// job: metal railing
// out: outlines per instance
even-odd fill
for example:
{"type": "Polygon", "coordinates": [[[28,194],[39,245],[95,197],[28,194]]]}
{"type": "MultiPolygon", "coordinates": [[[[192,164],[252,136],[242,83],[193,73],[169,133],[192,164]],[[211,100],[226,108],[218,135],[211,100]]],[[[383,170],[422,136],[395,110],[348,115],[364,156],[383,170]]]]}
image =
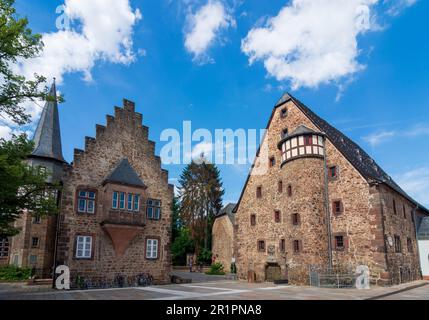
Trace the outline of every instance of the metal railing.
{"type": "Polygon", "coordinates": [[[348,267],[343,267],[323,268],[318,266],[310,265],[309,268],[309,278],[310,286],[329,288],[351,288],[355,287],[356,281],[356,273],[352,268],[348,267]]]}

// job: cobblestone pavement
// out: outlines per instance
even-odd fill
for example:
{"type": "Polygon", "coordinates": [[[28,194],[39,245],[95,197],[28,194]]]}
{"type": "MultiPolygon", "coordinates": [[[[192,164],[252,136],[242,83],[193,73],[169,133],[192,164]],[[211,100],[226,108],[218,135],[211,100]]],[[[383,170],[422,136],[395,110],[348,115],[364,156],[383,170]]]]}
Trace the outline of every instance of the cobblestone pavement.
{"type": "Polygon", "coordinates": [[[0,284],[0,300],[118,300],[123,300],[127,299],[134,300],[209,300],[299,300],[359,300],[372,298],[381,299],[418,299],[429,300],[429,282],[419,281],[408,284],[385,288],[381,287],[374,287],[369,290],[345,289],[331,289],[310,287],[278,286],[268,283],[248,283],[243,281],[223,280],[199,282],[188,284],[177,284],[158,286],[131,288],[71,291],[55,291],[47,286],[30,287],[23,284],[0,284]]]}

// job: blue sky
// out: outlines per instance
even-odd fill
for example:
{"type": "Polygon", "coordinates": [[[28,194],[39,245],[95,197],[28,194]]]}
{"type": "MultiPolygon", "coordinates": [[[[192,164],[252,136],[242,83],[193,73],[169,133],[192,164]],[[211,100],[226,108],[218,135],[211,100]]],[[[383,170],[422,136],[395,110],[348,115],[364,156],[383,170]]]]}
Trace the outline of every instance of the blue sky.
{"type": "MultiPolygon", "coordinates": [[[[315,8],[305,1],[171,0],[115,0],[119,7],[106,8],[107,1],[93,1],[77,5],[75,0],[65,1],[71,12],[73,34],[87,36],[72,38],[60,33],[55,23],[60,15],[55,11],[62,1],[17,0],[16,7],[20,14],[28,17],[33,30],[43,34],[51,56],[43,57],[35,63],[21,65],[20,70],[27,75],[35,71],[59,78],[59,89],[67,101],[59,107],[64,157],[71,162],[74,148],[83,148],[85,136],[95,136],[95,124],[105,124],[105,114],[113,114],[113,105],[120,105],[124,97],[136,102],[137,111],[143,114],[144,124],[150,127],[150,138],[156,142],[158,155],[164,143],[159,141],[162,130],[172,127],[181,130],[183,121],[191,120],[193,129],[204,128],[211,130],[226,128],[260,129],[265,127],[272,108],[283,92],[288,91],[305,103],[317,113],[358,143],[411,194],[424,204],[429,205],[429,75],[429,44],[427,40],[429,5],[428,1],[398,0],[383,1],[369,0],[320,0],[315,8]],[[97,21],[103,15],[110,23],[100,27],[97,21]],[[330,21],[343,21],[340,25],[330,25],[330,21]],[[108,28],[115,28],[111,34],[108,28]]],[[[225,192],[224,202],[237,201],[248,172],[249,165],[220,165],[225,192]]],[[[184,165],[166,165],[174,184],[184,165]]],[[[28,106],[36,119],[40,108],[28,106]]]]}

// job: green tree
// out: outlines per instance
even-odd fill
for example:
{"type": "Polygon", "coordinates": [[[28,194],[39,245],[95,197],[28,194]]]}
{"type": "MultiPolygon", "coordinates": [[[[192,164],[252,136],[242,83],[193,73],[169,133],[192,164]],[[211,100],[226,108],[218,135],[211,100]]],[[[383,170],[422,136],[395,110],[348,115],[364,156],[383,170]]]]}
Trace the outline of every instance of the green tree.
{"type": "Polygon", "coordinates": [[[180,186],[180,197],[181,201],[180,210],[181,217],[184,225],[190,229],[192,238],[195,242],[197,256],[202,248],[209,250],[211,246],[211,229],[215,216],[222,207],[222,199],[224,192],[219,170],[215,165],[208,162],[203,154],[199,162],[192,161],[184,170],[179,180],[180,186]]]}
{"type": "Polygon", "coordinates": [[[54,185],[47,185],[46,180],[49,173],[43,171],[38,168],[29,166],[25,161],[28,155],[32,152],[34,145],[32,141],[29,141],[24,134],[19,136],[15,136],[9,141],[0,138],[0,237],[12,236],[20,232],[13,226],[13,222],[18,219],[23,210],[28,210],[32,215],[42,216],[54,214],[58,212],[57,202],[58,186],[54,185]]]}
{"type": "Polygon", "coordinates": [[[12,66],[27,59],[33,58],[39,55],[43,48],[43,43],[40,34],[33,34],[29,27],[27,18],[19,18],[14,7],[14,0],[0,0],[0,116],[6,116],[19,125],[27,124],[30,120],[30,116],[26,113],[25,108],[21,103],[29,99],[34,100],[41,99],[45,100],[54,99],[48,95],[48,88],[44,85],[46,78],[35,73],[34,80],[28,80],[23,76],[14,73],[12,66]]]}
{"type": "Polygon", "coordinates": [[[176,238],[180,235],[180,231],[182,227],[183,224],[180,217],[180,205],[178,197],[174,196],[173,198],[172,211],[172,243],[174,242],[176,238]]]}
{"type": "Polygon", "coordinates": [[[195,250],[195,245],[194,241],[190,238],[190,229],[183,227],[179,230],[179,234],[173,242],[171,251],[172,255],[173,265],[186,265],[186,257],[187,253],[193,253],[195,250]]]}

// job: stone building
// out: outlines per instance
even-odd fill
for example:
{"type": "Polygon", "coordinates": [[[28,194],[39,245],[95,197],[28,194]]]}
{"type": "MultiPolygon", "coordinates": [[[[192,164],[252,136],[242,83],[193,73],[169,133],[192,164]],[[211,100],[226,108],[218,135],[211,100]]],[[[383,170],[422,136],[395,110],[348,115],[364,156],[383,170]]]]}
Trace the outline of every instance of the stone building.
{"type": "Polygon", "coordinates": [[[267,130],[235,210],[235,243],[237,250],[237,266],[239,278],[256,277],[256,281],[287,279],[292,283],[305,284],[309,282],[309,266],[319,270],[334,268],[341,270],[353,270],[359,265],[369,266],[372,280],[380,284],[392,284],[421,278],[415,226],[416,216],[427,216],[429,212],[403,191],[375,162],[363,149],[314,113],[309,108],[289,94],[285,94],[274,107],[267,126],[267,130]]]}
{"type": "Polygon", "coordinates": [[[75,149],[72,164],[66,164],[62,156],[57,104],[53,102],[47,103],[42,114],[35,136],[36,148],[29,160],[33,165],[42,166],[52,174],[52,181],[61,182],[62,187],[59,199],[60,212],[58,217],[45,218],[36,223],[26,214],[19,222],[24,226],[21,233],[12,239],[10,262],[23,266],[31,266],[34,247],[34,237],[39,237],[37,259],[42,267],[51,271],[55,265],[67,265],[71,270],[72,286],[77,283],[77,279],[89,279],[94,283],[111,283],[118,279],[134,281],[140,274],[150,274],[157,283],[167,283],[170,279],[170,263],[171,211],[173,196],[173,186],[168,183],[168,171],[161,169],[161,158],[155,155],[155,143],[148,138],[149,129],[142,124],[142,115],[135,111],[135,104],[125,99],[123,107],[115,107],[114,116],[107,115],[107,126],[96,125],[96,138],[85,137],[85,150],[75,149]],[[29,225],[32,231],[27,231],[29,225]]]}
{"type": "MultiPolygon", "coordinates": [[[[34,269],[36,276],[44,278],[51,276],[54,259],[55,236],[56,232],[57,216],[36,217],[30,212],[24,210],[20,217],[15,223],[15,227],[20,229],[20,233],[9,240],[9,263],[21,267],[28,267],[34,269]]],[[[56,99],[46,103],[44,107],[33,138],[34,144],[34,149],[31,155],[29,155],[27,161],[30,166],[37,167],[50,173],[47,180],[48,185],[61,183],[63,171],[63,167],[66,163],[63,157],[62,151],[58,109],[56,99]]],[[[56,87],[54,83],[50,91],[51,97],[56,97],[56,87]]]]}
{"type": "Polygon", "coordinates": [[[235,218],[233,210],[237,204],[234,203],[229,203],[218,213],[213,224],[212,231],[212,253],[216,258],[216,262],[221,262],[226,272],[230,272],[231,263],[235,260],[234,223],[235,218]]]}

